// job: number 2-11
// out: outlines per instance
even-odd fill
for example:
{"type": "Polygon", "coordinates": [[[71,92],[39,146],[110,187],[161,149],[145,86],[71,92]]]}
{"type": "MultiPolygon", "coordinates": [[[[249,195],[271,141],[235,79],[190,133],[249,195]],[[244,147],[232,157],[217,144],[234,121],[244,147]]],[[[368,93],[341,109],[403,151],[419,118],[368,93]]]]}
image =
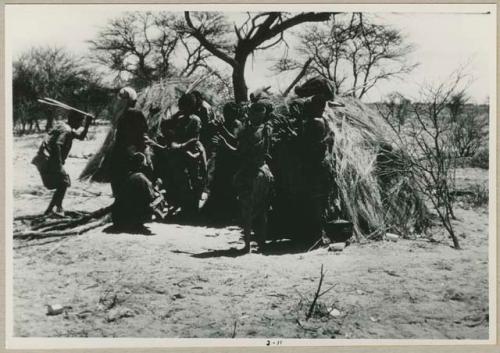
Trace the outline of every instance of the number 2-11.
{"type": "Polygon", "coordinates": [[[266,346],[269,346],[274,345],[272,346],[282,345],[283,343],[283,341],[281,340],[266,340],[266,346]]]}

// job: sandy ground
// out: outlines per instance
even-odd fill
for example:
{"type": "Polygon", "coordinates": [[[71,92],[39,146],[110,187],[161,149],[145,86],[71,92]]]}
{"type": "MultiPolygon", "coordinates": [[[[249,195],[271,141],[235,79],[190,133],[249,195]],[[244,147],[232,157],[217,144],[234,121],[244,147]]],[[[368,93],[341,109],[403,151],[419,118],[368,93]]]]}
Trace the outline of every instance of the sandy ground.
{"type": "MultiPolygon", "coordinates": [[[[154,235],[118,234],[103,233],[104,226],[79,236],[14,242],[14,331],[16,336],[39,337],[213,337],[359,338],[477,339],[488,339],[488,215],[486,207],[472,208],[461,203],[455,224],[464,250],[453,250],[441,229],[433,229],[433,243],[426,239],[351,244],[343,252],[335,253],[320,249],[305,253],[292,252],[285,242],[272,244],[272,250],[266,255],[250,254],[242,255],[235,249],[243,247],[238,227],[220,229],[170,224],[149,224],[154,235]],[[322,264],[326,273],[321,291],[330,290],[319,298],[316,312],[309,320],[305,318],[318,284],[322,264]],[[68,307],[64,314],[47,316],[45,304],[60,304],[68,307]]],[[[15,216],[42,213],[52,194],[44,189],[34,167],[29,163],[40,141],[40,136],[16,137],[14,168],[15,216]]],[[[66,209],[91,211],[111,203],[109,185],[79,183],[75,180],[86,161],[85,157],[96,150],[104,135],[102,126],[93,140],[75,143],[66,166],[73,180],[65,205],[66,209]]],[[[487,171],[476,169],[459,170],[459,182],[466,185],[487,184],[487,171]]]]}

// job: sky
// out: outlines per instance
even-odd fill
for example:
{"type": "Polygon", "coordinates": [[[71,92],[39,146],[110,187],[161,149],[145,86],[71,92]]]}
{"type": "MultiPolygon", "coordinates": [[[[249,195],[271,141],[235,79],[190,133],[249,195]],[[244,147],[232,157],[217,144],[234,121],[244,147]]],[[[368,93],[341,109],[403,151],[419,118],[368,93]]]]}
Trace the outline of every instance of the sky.
{"type": "MultiPolygon", "coordinates": [[[[455,5],[447,8],[440,7],[438,12],[432,7],[411,9],[390,7],[385,10],[379,6],[369,11],[378,11],[372,15],[378,23],[391,25],[402,31],[406,38],[415,48],[408,59],[412,62],[419,62],[419,66],[402,80],[397,79],[380,83],[365,97],[366,101],[377,101],[395,90],[410,97],[417,97],[420,83],[438,81],[446,77],[458,67],[467,64],[467,70],[473,79],[467,91],[475,102],[484,103],[490,95],[491,81],[496,77],[492,74],[495,61],[496,26],[494,16],[483,14],[485,8],[459,8],[455,5]]],[[[123,5],[6,5],[6,31],[7,53],[14,59],[31,47],[48,45],[64,47],[75,54],[84,56],[88,54],[88,40],[95,38],[100,28],[104,27],[109,19],[120,15],[125,9],[123,5]]],[[[272,64],[271,59],[276,58],[276,51],[263,51],[256,54],[247,64],[246,77],[250,91],[266,85],[271,85],[276,92],[284,88],[292,81],[294,74],[275,76],[269,69],[272,64]]],[[[138,7],[129,7],[125,10],[170,10],[182,11],[188,5],[174,7],[149,5],[138,7]]],[[[295,43],[292,39],[291,46],[295,43]]]]}

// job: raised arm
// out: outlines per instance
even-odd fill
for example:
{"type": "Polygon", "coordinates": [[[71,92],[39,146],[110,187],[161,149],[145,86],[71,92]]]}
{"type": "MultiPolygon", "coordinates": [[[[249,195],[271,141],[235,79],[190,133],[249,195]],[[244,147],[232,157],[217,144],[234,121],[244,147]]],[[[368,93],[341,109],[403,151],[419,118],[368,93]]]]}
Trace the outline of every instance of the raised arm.
{"type": "Polygon", "coordinates": [[[93,116],[86,116],[86,118],[84,126],[79,128],[80,129],[73,130],[73,137],[80,140],[84,140],[88,132],[89,127],[92,121],[93,116]]]}

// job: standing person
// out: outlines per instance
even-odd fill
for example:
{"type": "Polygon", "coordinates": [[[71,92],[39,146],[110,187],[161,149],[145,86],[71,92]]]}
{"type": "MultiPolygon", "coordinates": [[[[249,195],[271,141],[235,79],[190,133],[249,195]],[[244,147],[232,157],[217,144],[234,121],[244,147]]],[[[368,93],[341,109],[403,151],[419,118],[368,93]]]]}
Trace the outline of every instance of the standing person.
{"type": "Polygon", "coordinates": [[[210,105],[204,98],[201,92],[195,90],[190,93],[194,98],[192,113],[198,117],[201,121],[200,136],[199,138],[205,152],[206,168],[206,180],[204,192],[208,195],[211,191],[208,187],[212,182],[215,174],[216,146],[212,140],[217,133],[217,124],[214,111],[210,105]]]}
{"type": "Polygon", "coordinates": [[[296,87],[295,91],[299,97],[311,96],[304,104],[302,126],[299,137],[299,142],[302,160],[301,164],[304,181],[303,211],[305,224],[307,228],[307,243],[315,243],[320,237],[326,241],[324,228],[326,223],[327,212],[330,205],[332,190],[335,186],[334,173],[334,163],[331,151],[333,146],[333,133],[328,126],[328,122],[323,116],[327,102],[333,99],[335,93],[325,80],[315,78],[306,82],[301,86],[296,87]]]}
{"type": "Polygon", "coordinates": [[[189,103],[190,107],[191,113],[195,115],[199,118],[201,123],[200,136],[200,140],[206,151],[207,156],[212,154],[212,150],[213,146],[211,139],[215,135],[216,131],[215,123],[215,116],[211,106],[207,103],[200,91],[193,91],[189,94],[194,98],[192,102],[189,103]]]}
{"type": "Polygon", "coordinates": [[[250,107],[248,115],[250,121],[242,130],[238,138],[238,147],[233,146],[224,138],[220,138],[228,147],[238,151],[240,159],[240,166],[235,176],[234,180],[241,209],[243,232],[245,244],[244,250],[255,253],[262,251],[267,237],[268,217],[272,191],[273,176],[266,162],[270,150],[272,129],[270,124],[266,121],[272,111],[272,107],[269,103],[255,102],[250,107]]]}
{"type": "Polygon", "coordinates": [[[65,162],[72,147],[73,139],[83,140],[86,136],[93,116],[86,116],[84,126],[82,126],[84,115],[74,111],[70,111],[68,117],[67,123],[61,122],[51,129],[45,138],[32,162],[37,168],[41,176],[44,186],[50,190],[55,189],[54,194],[44,214],[47,215],[54,214],[58,216],[64,216],[64,212],[62,204],[67,188],[71,185],[70,178],[64,167],[65,162]]]}
{"type": "Polygon", "coordinates": [[[132,157],[137,152],[145,154],[148,128],[146,118],[140,110],[134,108],[137,98],[137,94],[134,89],[128,87],[120,89],[119,97],[124,100],[126,107],[124,111],[118,119],[116,127],[115,140],[110,160],[110,166],[111,186],[115,199],[120,191],[121,186],[127,177],[130,170],[130,165],[132,157]]]}
{"type": "Polygon", "coordinates": [[[236,191],[232,182],[235,174],[239,166],[239,161],[237,152],[231,149],[225,144],[220,142],[219,134],[232,145],[236,145],[238,137],[243,126],[240,120],[241,108],[236,102],[227,102],[223,108],[223,113],[224,121],[217,125],[218,130],[218,134],[213,137],[212,142],[216,147],[213,179],[209,185],[210,193],[204,207],[204,211],[210,218],[219,221],[228,221],[237,215],[238,206],[236,191]]]}

